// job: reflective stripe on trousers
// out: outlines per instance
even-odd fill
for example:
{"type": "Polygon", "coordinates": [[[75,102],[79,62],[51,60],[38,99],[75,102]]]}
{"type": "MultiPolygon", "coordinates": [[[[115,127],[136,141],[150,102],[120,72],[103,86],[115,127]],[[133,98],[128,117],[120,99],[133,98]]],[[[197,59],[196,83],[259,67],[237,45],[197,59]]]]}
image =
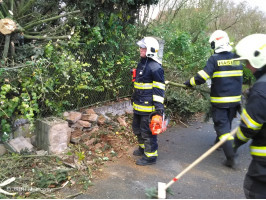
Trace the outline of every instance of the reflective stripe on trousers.
{"type": "Polygon", "coordinates": [[[227,103],[240,102],[241,100],[241,96],[231,96],[227,97],[211,97],[211,102],[214,103],[227,103]]]}
{"type": "Polygon", "coordinates": [[[138,115],[134,113],[132,125],[133,133],[137,136],[139,145],[140,147],[144,147],[144,152],[146,156],[150,158],[153,157],[157,157],[158,155],[157,148],[158,150],[157,135],[152,135],[152,134],[149,127],[149,115],[138,115]]]}

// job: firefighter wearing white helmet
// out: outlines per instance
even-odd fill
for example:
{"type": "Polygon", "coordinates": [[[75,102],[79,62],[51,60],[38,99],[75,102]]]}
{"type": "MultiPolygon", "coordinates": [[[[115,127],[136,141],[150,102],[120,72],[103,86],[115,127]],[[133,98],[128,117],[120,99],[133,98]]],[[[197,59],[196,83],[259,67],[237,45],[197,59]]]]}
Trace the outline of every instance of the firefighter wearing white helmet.
{"type": "Polygon", "coordinates": [[[209,42],[211,44],[211,48],[214,49],[215,53],[219,53],[225,51],[231,51],[232,49],[232,47],[230,45],[230,41],[228,35],[225,31],[220,30],[216,30],[210,37],[209,42]]]}
{"type": "Polygon", "coordinates": [[[241,121],[235,139],[235,151],[242,145],[251,140],[250,147],[250,151],[252,158],[248,171],[246,174],[244,182],[244,192],[247,198],[266,199],[266,125],[266,34],[253,34],[242,39],[236,46],[236,53],[241,57],[235,60],[242,60],[246,61],[246,67],[251,70],[256,79],[256,81],[250,89],[246,105],[241,114],[241,121]]]}
{"type": "Polygon", "coordinates": [[[149,115],[155,111],[161,115],[163,115],[164,109],[164,98],[165,90],[164,71],[158,57],[159,43],[155,38],[151,37],[144,37],[143,39],[137,42],[137,44],[140,48],[140,61],[135,72],[136,75],[134,79],[134,92],[132,96],[132,103],[134,114],[133,118],[132,127],[134,133],[138,139],[139,147],[132,154],[136,156],[141,156],[141,158],[136,161],[136,165],[148,165],[155,164],[158,156],[158,151],[157,153],[158,146],[157,139],[157,135],[153,135],[149,127],[149,115]]]}
{"type": "MultiPolygon", "coordinates": [[[[214,128],[216,132],[216,141],[221,140],[225,137],[230,133],[231,129],[232,122],[237,113],[241,108],[240,104],[241,100],[241,96],[243,73],[243,68],[240,62],[236,63],[231,60],[237,57],[237,55],[231,52],[232,48],[229,43],[229,38],[226,32],[220,30],[216,30],[211,35],[209,41],[213,50],[214,48],[214,54],[210,56],[207,62],[205,67],[197,73],[197,75],[187,80],[184,84],[191,87],[205,83],[209,79],[211,79],[211,88],[210,99],[212,107],[212,117],[214,124],[214,128]]],[[[231,136],[222,146],[226,159],[223,164],[232,168],[236,167],[235,153],[233,149],[233,142],[234,138],[231,136]]]]}
{"type": "Polygon", "coordinates": [[[146,54],[146,56],[154,60],[160,64],[162,64],[158,57],[159,45],[158,41],[155,38],[151,37],[144,37],[143,39],[137,42],[137,45],[142,48],[146,48],[147,49],[146,54]]]}

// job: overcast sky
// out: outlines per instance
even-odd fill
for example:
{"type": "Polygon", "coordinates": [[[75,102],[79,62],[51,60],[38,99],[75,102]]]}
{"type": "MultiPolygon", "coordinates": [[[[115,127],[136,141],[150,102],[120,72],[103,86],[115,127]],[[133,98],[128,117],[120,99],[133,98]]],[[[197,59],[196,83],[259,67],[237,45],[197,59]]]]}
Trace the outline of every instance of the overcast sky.
{"type": "MultiPolygon", "coordinates": [[[[247,3],[249,6],[254,8],[257,7],[266,14],[266,0],[230,0],[233,1],[237,3],[243,2],[247,2],[247,3]]],[[[154,6],[155,8],[154,12],[152,14],[152,18],[155,18],[157,16],[159,9],[159,7],[158,6],[154,6]]]]}
{"type": "Polygon", "coordinates": [[[232,0],[239,3],[240,2],[246,2],[252,7],[257,7],[262,11],[266,13],[266,0],[232,0]]]}

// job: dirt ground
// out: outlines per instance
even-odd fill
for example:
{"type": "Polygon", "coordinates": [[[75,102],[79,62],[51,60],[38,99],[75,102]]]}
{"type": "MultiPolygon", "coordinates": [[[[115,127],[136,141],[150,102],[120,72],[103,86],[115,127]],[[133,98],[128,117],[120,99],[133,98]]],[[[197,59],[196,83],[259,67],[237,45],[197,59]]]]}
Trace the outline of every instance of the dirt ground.
{"type": "MultiPolygon", "coordinates": [[[[212,121],[206,123],[201,121],[196,120],[194,121],[169,127],[167,131],[158,137],[159,148],[158,152],[159,154],[156,165],[142,166],[135,165],[135,162],[139,157],[131,155],[137,145],[130,146],[124,154],[120,158],[116,158],[111,162],[107,162],[99,168],[93,179],[93,185],[82,191],[82,194],[77,195],[75,198],[80,199],[147,199],[147,190],[152,188],[156,189],[158,182],[168,183],[174,177],[188,166],[212,146],[216,137],[212,121]]],[[[239,169],[234,169],[228,168],[221,163],[226,159],[222,150],[217,150],[214,152],[198,165],[185,174],[181,179],[171,186],[172,193],[166,197],[172,199],[240,199],[244,198],[243,185],[243,180],[251,158],[248,145],[239,148],[239,169]]],[[[235,119],[234,128],[239,123],[239,119],[235,119]]],[[[81,191],[76,190],[77,194],[81,191]]]]}
{"type": "MultiPolygon", "coordinates": [[[[212,145],[215,138],[213,127],[211,123],[202,123],[203,115],[199,114],[187,123],[180,120],[172,121],[167,131],[158,137],[159,141],[159,156],[156,165],[146,166],[139,166],[135,164],[138,157],[132,155],[133,150],[137,147],[137,141],[131,129],[132,115],[123,116],[127,124],[126,128],[118,124],[116,118],[111,119],[116,123],[109,123],[99,127],[98,131],[94,132],[91,136],[94,142],[89,146],[83,144],[82,141],[78,144],[70,144],[68,153],[57,157],[31,157],[25,151],[24,155],[9,155],[9,162],[0,159],[0,164],[1,170],[0,175],[4,174],[5,177],[17,177],[17,181],[9,185],[9,187],[31,188],[40,188],[44,190],[40,191],[19,191],[11,198],[46,199],[54,198],[59,199],[75,198],[94,199],[123,199],[127,198],[139,199],[148,198],[145,194],[145,190],[150,187],[156,187],[157,182],[161,181],[166,182],[175,176],[178,171],[181,171],[201,154],[205,152],[212,145]]],[[[242,157],[242,161],[246,168],[235,172],[221,165],[222,160],[224,156],[221,151],[217,151],[202,164],[200,168],[196,168],[187,175],[188,176],[182,184],[175,184],[176,195],[169,198],[243,198],[241,185],[249,159],[242,157]],[[199,187],[201,184],[203,188],[199,187]]],[[[6,198],[2,194],[0,198],[6,198]]]]}
{"type": "MultiPolygon", "coordinates": [[[[16,177],[16,181],[3,188],[3,189],[17,193],[11,198],[59,198],[63,199],[68,198],[72,198],[77,194],[82,193],[92,186],[95,180],[102,176],[105,166],[120,159],[127,158],[128,160],[128,153],[136,144],[136,138],[132,132],[131,125],[132,115],[128,114],[123,117],[127,123],[126,126],[121,126],[117,120],[117,116],[113,117],[111,122],[101,125],[98,130],[93,132],[89,136],[91,143],[86,143],[81,140],[80,142],[76,144],[70,143],[68,151],[66,154],[56,156],[50,155],[39,156],[33,155],[29,152],[21,152],[21,154],[17,154],[11,153],[4,156],[0,159],[0,181],[5,180],[11,177],[16,177]]],[[[10,196],[6,196],[0,193],[0,198],[10,198],[10,196]]]]}

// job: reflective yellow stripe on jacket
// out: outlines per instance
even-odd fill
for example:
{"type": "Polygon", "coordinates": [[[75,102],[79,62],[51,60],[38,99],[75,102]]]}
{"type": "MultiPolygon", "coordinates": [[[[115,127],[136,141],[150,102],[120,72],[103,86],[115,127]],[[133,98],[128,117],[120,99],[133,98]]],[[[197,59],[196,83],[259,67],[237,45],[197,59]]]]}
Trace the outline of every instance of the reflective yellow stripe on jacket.
{"type": "Polygon", "coordinates": [[[250,146],[250,151],[251,155],[258,156],[263,156],[264,157],[265,156],[266,158],[266,147],[264,146],[250,146]]]}
{"type": "Polygon", "coordinates": [[[242,131],[241,130],[240,126],[237,131],[236,135],[238,139],[244,142],[246,142],[250,139],[246,137],[245,137],[242,131]]]}
{"type": "Polygon", "coordinates": [[[213,77],[213,78],[222,77],[230,77],[239,76],[243,76],[243,70],[234,70],[230,71],[220,71],[214,72],[213,77]]]}
{"type": "Polygon", "coordinates": [[[151,112],[155,111],[155,107],[153,106],[148,106],[138,105],[134,103],[133,104],[133,109],[134,109],[141,112],[151,112]]]}
{"type": "Polygon", "coordinates": [[[165,90],[165,84],[160,82],[153,81],[153,82],[152,86],[160,89],[165,90]]]}
{"type": "Polygon", "coordinates": [[[248,128],[252,129],[253,130],[260,130],[263,124],[260,124],[253,120],[249,115],[246,110],[247,109],[243,109],[241,116],[241,118],[248,128]]]}
{"type": "Polygon", "coordinates": [[[193,76],[190,80],[190,84],[193,86],[195,86],[196,85],[195,80],[195,78],[193,76]]]}
{"type": "Polygon", "coordinates": [[[152,82],[154,83],[144,83],[134,82],[134,88],[141,89],[152,89],[153,87],[158,88],[164,90],[165,90],[165,84],[163,83],[158,82],[154,81],[152,82]]]}
{"type": "Polygon", "coordinates": [[[157,95],[153,95],[153,101],[155,101],[163,104],[164,102],[164,97],[159,96],[157,95]]]}
{"type": "Polygon", "coordinates": [[[144,83],[134,82],[134,88],[139,89],[152,89],[153,88],[153,84],[151,83],[144,83]]]}
{"type": "Polygon", "coordinates": [[[227,103],[236,102],[240,102],[241,100],[241,96],[231,96],[229,97],[211,97],[211,102],[214,103],[227,103]]]}
{"type": "Polygon", "coordinates": [[[203,70],[200,70],[198,73],[205,81],[210,78],[208,74],[203,70]]]}

